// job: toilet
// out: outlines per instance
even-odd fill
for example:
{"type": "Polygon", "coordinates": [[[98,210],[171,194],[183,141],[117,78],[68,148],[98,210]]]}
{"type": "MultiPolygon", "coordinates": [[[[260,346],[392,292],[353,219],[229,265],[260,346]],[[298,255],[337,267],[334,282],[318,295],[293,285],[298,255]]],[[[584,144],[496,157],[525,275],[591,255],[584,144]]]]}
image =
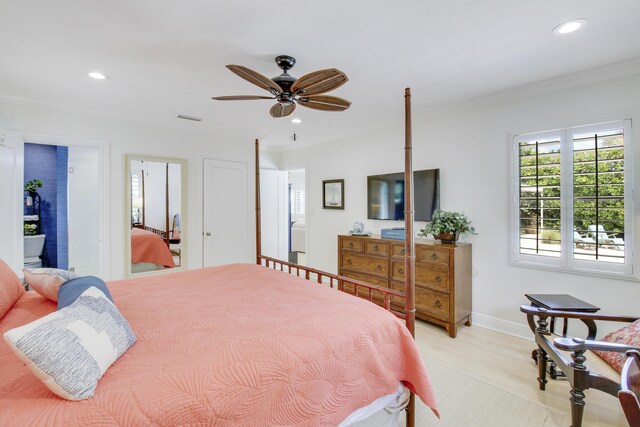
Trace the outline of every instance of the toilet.
{"type": "Polygon", "coordinates": [[[24,268],[38,268],[42,267],[42,261],[40,257],[43,252],[46,235],[45,234],[35,235],[24,236],[24,268]]]}

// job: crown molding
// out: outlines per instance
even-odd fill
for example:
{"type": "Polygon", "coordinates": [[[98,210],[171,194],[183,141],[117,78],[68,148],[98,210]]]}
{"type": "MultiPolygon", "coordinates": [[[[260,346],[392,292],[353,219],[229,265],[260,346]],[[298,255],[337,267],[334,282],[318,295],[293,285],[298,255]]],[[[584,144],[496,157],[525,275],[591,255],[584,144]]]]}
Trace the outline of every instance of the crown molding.
{"type": "Polygon", "coordinates": [[[412,116],[415,118],[424,118],[438,116],[464,110],[514,101],[546,94],[622,78],[634,75],[640,74],[640,57],[626,61],[615,63],[550,79],[511,88],[501,91],[483,95],[466,101],[441,106],[417,112],[412,116]]]}
{"type": "Polygon", "coordinates": [[[120,114],[106,113],[87,106],[82,106],[58,103],[30,98],[0,93],[0,102],[17,105],[36,108],[45,109],[66,113],[92,117],[98,119],[112,120],[133,125],[144,125],[174,130],[184,131],[203,136],[226,138],[237,140],[243,139],[236,134],[212,127],[205,124],[202,129],[195,129],[194,126],[200,126],[188,124],[182,125],[178,123],[174,124],[170,124],[156,120],[133,120],[120,114]]]}

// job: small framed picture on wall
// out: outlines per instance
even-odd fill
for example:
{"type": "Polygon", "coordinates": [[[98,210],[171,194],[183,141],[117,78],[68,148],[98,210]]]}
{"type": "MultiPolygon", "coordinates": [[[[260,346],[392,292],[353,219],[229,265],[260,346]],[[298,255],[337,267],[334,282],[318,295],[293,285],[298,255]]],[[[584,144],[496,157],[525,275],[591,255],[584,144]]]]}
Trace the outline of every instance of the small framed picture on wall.
{"type": "Polygon", "coordinates": [[[344,210],[344,179],[336,179],[334,180],[323,180],[323,209],[337,209],[344,210]]]}

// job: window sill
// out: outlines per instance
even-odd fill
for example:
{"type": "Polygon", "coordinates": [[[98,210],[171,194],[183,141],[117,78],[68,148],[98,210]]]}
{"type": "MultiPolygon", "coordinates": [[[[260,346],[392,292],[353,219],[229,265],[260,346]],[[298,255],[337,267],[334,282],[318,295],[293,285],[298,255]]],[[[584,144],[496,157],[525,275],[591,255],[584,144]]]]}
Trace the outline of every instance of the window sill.
{"type": "Polygon", "coordinates": [[[606,278],[628,281],[635,282],[640,282],[640,278],[636,275],[633,274],[601,271],[590,269],[583,269],[562,267],[514,260],[509,260],[508,265],[513,267],[528,268],[550,271],[568,274],[574,274],[586,276],[606,278]]]}

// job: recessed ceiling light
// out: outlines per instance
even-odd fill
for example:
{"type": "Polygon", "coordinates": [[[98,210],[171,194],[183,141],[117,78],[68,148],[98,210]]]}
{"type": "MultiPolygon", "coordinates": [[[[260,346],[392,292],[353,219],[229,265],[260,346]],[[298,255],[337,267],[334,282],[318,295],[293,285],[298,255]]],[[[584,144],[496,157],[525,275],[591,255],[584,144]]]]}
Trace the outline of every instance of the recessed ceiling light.
{"type": "Polygon", "coordinates": [[[293,118],[291,121],[291,122],[296,124],[301,123],[302,120],[299,118],[293,118]]]}
{"type": "Polygon", "coordinates": [[[99,72],[91,72],[87,74],[90,76],[88,77],[90,77],[97,80],[104,80],[108,77],[106,75],[99,72]]]}
{"type": "Polygon", "coordinates": [[[570,33],[575,31],[583,27],[588,21],[584,19],[574,19],[563,23],[554,28],[553,33],[557,35],[561,35],[570,33]]]}

